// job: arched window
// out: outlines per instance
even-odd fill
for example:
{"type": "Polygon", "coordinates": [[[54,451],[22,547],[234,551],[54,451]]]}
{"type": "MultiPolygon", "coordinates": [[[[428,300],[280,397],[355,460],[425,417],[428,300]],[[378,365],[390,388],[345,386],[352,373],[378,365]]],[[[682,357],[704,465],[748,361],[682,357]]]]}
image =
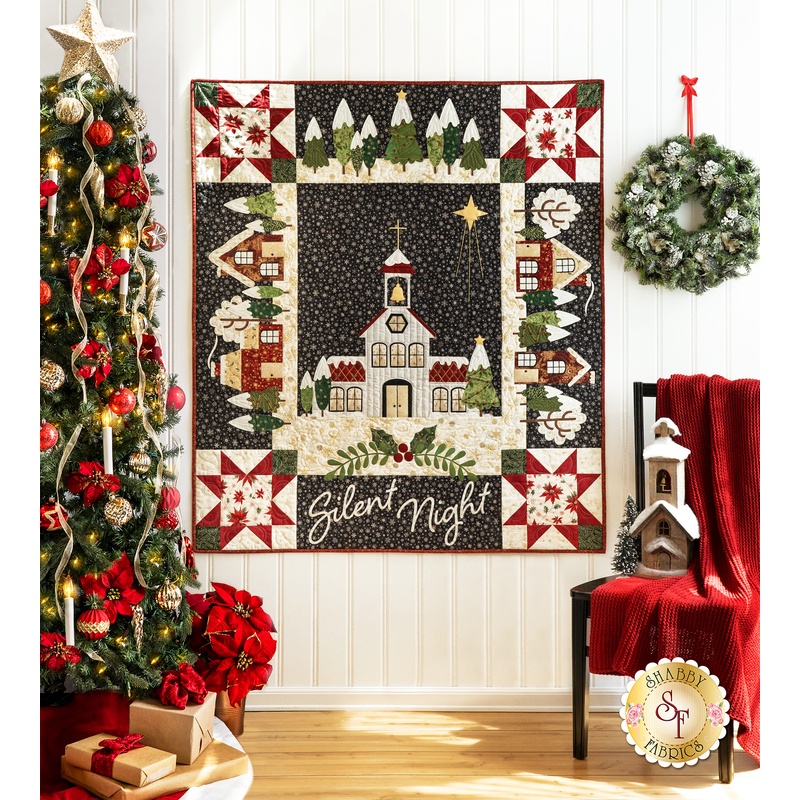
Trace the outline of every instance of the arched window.
{"type": "Polygon", "coordinates": [[[409,366],[412,367],[420,368],[424,367],[424,345],[420,343],[413,343],[409,345],[409,366]]]}
{"type": "Polygon", "coordinates": [[[657,493],[671,493],[671,474],[665,469],[658,470],[656,481],[656,489],[657,493]]]}
{"type": "Polygon", "coordinates": [[[385,343],[375,343],[372,347],[372,367],[387,367],[387,347],[385,343]]]}
{"type": "Polygon", "coordinates": [[[518,287],[520,291],[533,291],[538,289],[538,278],[534,276],[539,272],[539,266],[538,261],[531,259],[523,259],[518,262],[518,287]]]}
{"type": "Polygon", "coordinates": [[[333,412],[342,412],[344,409],[344,391],[342,387],[332,387],[330,393],[329,410],[333,412]]]}
{"type": "Polygon", "coordinates": [[[238,265],[251,265],[254,263],[253,258],[253,251],[240,250],[234,253],[234,263],[238,265]]]}
{"type": "Polygon", "coordinates": [[[463,402],[464,387],[458,387],[451,390],[451,403],[450,410],[453,412],[466,412],[466,407],[463,402]]]}
{"type": "Polygon", "coordinates": [[[362,411],[362,390],[358,387],[350,387],[347,391],[347,412],[358,412],[362,411]]]}
{"type": "Polygon", "coordinates": [[[261,343],[270,344],[280,343],[280,331],[277,329],[262,329],[260,332],[260,339],[261,343]]]}
{"type": "Polygon", "coordinates": [[[279,264],[275,262],[262,262],[259,266],[259,275],[266,277],[276,277],[279,273],[279,264]]]}
{"type": "Polygon", "coordinates": [[[390,347],[390,366],[400,368],[405,367],[405,346],[401,343],[393,343],[390,347]]]}
{"type": "Polygon", "coordinates": [[[669,523],[665,520],[661,520],[658,524],[657,529],[658,535],[668,537],[670,536],[670,527],[669,523]]]}
{"type": "Polygon", "coordinates": [[[564,258],[560,259],[556,259],[556,273],[572,273],[575,269],[575,263],[574,259],[570,258],[564,258]]]}
{"type": "Polygon", "coordinates": [[[435,412],[444,413],[448,411],[448,392],[446,388],[439,387],[433,390],[433,411],[435,412]]]}
{"type": "Polygon", "coordinates": [[[554,360],[547,360],[547,373],[552,375],[553,374],[564,374],[566,371],[566,365],[565,361],[556,359],[554,360]]]}
{"type": "Polygon", "coordinates": [[[537,353],[521,352],[517,354],[517,367],[522,368],[533,368],[536,366],[537,358],[537,353]]]}

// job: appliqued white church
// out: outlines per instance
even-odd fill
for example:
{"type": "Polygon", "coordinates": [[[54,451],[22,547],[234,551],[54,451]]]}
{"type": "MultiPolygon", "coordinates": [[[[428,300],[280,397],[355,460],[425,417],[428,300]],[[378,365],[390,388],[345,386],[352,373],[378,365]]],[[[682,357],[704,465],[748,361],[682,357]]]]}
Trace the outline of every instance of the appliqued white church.
{"type": "MultiPolygon", "coordinates": [[[[416,271],[398,247],[379,269],[384,278],[384,308],[358,333],[365,341],[365,355],[361,357],[335,355],[320,359],[313,381],[327,375],[331,380],[330,402],[327,411],[331,413],[360,414],[370,417],[421,417],[444,414],[478,414],[477,409],[467,409],[463,402],[469,366],[468,358],[458,356],[430,357],[430,341],[437,335],[412,307],[411,281],[416,271]]],[[[311,385],[311,377],[306,373],[300,386],[311,385]]],[[[485,361],[485,350],[481,344],[482,358],[485,361]]],[[[319,413],[315,398],[314,413],[319,413]]]]}

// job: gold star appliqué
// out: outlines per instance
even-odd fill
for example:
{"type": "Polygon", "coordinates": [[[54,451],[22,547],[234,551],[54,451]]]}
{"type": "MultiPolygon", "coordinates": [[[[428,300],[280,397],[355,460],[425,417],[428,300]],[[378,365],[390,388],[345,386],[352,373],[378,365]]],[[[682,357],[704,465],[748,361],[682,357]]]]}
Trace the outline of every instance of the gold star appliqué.
{"type": "Polygon", "coordinates": [[[470,230],[479,217],[486,215],[488,213],[481,210],[474,204],[473,198],[471,194],[467,205],[458,211],[453,212],[454,214],[462,216],[468,224],[470,230]]]}
{"type": "Polygon", "coordinates": [[[88,0],[78,19],[74,24],[53,26],[46,28],[65,52],[59,77],[60,83],[87,71],[116,86],[118,80],[119,68],[113,54],[121,45],[133,38],[134,34],[104,26],[94,0],[88,0]]]}

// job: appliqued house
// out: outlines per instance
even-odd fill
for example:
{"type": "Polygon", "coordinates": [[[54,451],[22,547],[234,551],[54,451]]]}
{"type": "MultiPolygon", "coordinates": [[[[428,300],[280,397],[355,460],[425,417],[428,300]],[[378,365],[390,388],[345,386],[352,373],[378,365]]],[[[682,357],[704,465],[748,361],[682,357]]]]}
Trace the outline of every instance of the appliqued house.
{"type": "Polygon", "coordinates": [[[555,239],[537,241],[527,240],[516,242],[516,289],[522,293],[547,290],[560,289],[569,284],[576,286],[584,286],[591,285],[591,276],[586,272],[591,265],[588,261],[555,239]]]}
{"type": "Polygon", "coordinates": [[[212,363],[212,377],[219,377],[221,383],[242,392],[258,392],[275,386],[280,392],[283,388],[283,346],[282,335],[282,324],[256,320],[245,329],[242,347],[229,353],[221,355],[219,361],[212,363]]]}
{"type": "Polygon", "coordinates": [[[648,485],[648,507],[638,515],[629,532],[631,536],[641,536],[642,559],[636,574],[645,577],[665,577],[685,574],[692,557],[695,543],[699,538],[699,523],[691,508],[685,504],[685,462],[690,453],[688,449],[674,442],[671,437],[680,433],[675,424],[669,418],[661,418],[652,425],[657,439],[643,451],[643,457],[648,463],[649,478],[648,485]]]}
{"type": "Polygon", "coordinates": [[[245,230],[233,237],[218,249],[209,254],[209,258],[217,268],[217,276],[230,275],[249,287],[267,282],[284,280],[284,242],[282,234],[271,234],[263,232],[261,221],[256,221],[247,226],[245,230]]]}
{"type": "Polygon", "coordinates": [[[328,411],[334,413],[356,413],[371,417],[425,417],[434,414],[478,414],[477,410],[466,408],[463,401],[469,359],[460,356],[430,357],[430,341],[437,335],[411,307],[411,281],[416,271],[398,247],[379,269],[384,278],[384,306],[357,334],[364,340],[364,356],[331,356],[326,359],[330,372],[331,390],[328,411]]]}
{"type": "Polygon", "coordinates": [[[595,380],[595,373],[590,368],[590,364],[571,347],[564,350],[522,351],[515,353],[514,382],[524,384],[566,385],[571,386],[577,383],[588,383],[593,384],[595,380]]]}

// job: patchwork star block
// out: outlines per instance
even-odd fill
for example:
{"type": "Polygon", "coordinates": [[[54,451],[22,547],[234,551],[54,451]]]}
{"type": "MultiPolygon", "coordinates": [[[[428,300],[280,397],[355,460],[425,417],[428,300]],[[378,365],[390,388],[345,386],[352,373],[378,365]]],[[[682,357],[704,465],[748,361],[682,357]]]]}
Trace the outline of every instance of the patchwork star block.
{"type": "MultiPolygon", "coordinates": [[[[295,474],[276,474],[288,470],[277,467],[274,451],[244,450],[213,450],[196,452],[196,476],[195,495],[196,535],[198,539],[213,539],[217,550],[263,550],[293,547],[296,510],[295,474]]],[[[281,465],[287,464],[287,459],[281,459],[281,465]]]]}
{"type": "Polygon", "coordinates": [[[276,85],[251,82],[231,83],[195,82],[193,99],[195,104],[193,143],[197,179],[210,182],[248,182],[253,183],[282,182],[284,176],[293,174],[293,170],[282,165],[288,160],[294,166],[295,134],[294,94],[292,85],[276,85]]]}
{"type": "Polygon", "coordinates": [[[512,528],[518,537],[524,533],[526,549],[568,550],[591,549],[581,546],[581,537],[592,540],[595,528],[602,525],[602,469],[601,450],[592,448],[569,449],[535,449],[524,451],[507,451],[524,453],[525,463],[524,472],[519,470],[518,459],[504,458],[503,492],[504,526],[512,528]]]}
{"type": "Polygon", "coordinates": [[[601,139],[600,84],[580,84],[544,84],[503,87],[501,94],[501,159],[524,161],[524,181],[529,182],[600,182],[601,139]]]}

